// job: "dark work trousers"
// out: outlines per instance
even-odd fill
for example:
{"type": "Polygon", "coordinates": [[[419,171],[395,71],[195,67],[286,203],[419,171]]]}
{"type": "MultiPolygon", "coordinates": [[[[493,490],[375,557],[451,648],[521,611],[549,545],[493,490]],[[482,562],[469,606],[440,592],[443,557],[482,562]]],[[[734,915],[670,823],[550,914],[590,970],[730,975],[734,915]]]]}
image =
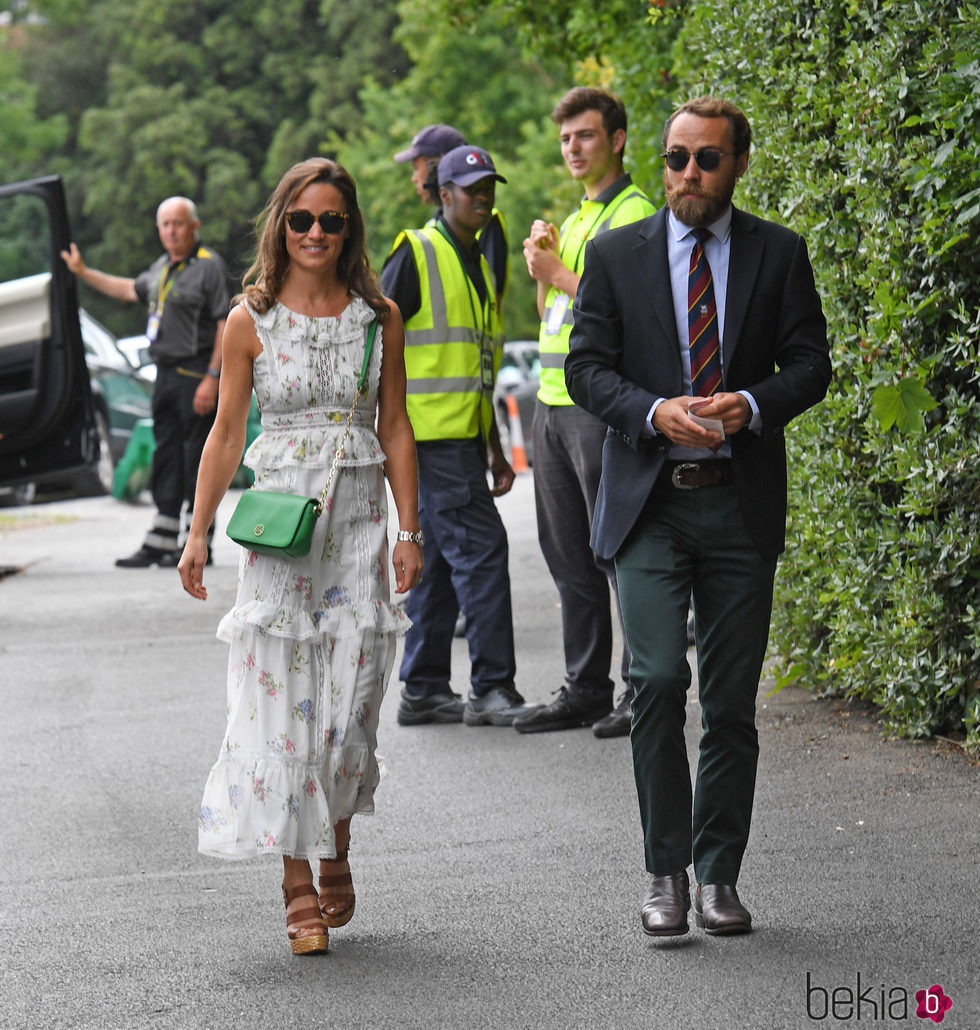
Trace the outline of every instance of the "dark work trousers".
{"type": "MultiPolygon", "coordinates": [[[[548,405],[537,400],[532,427],[534,488],[539,544],[560,596],[566,679],[568,692],[596,699],[610,698],[614,687],[610,674],[613,641],[609,583],[618,607],[615,563],[597,557],[590,547],[590,535],[601,470],[602,447],[607,427],[594,415],[575,405],[548,405]]],[[[630,655],[625,634],[620,674],[626,686],[629,682],[630,655]]]]}
{"type": "Polygon", "coordinates": [[[151,491],[158,513],[144,544],[162,551],[177,550],[182,505],[186,499],[189,510],[193,509],[198,469],[204,444],[215,418],[214,410],[206,416],[197,415],[193,409],[193,398],[207,366],[207,359],[199,370],[200,360],[177,366],[158,365],[152,404],[153,425],[155,444],[152,466],[151,491]]]}
{"type": "Polygon", "coordinates": [[[506,533],[488,485],[486,447],[482,439],[421,441],[417,445],[419,473],[419,519],[425,538],[423,579],[410,591],[405,610],[413,624],[406,636],[400,675],[406,696],[417,697],[450,692],[452,636],[460,606],[466,614],[466,636],[471,664],[471,691],[477,697],[496,687],[513,687],[516,668],[506,533]]]}
{"type": "Polygon", "coordinates": [[[672,486],[668,475],[660,475],[639,520],[615,558],[624,620],[632,652],[631,679],[635,687],[631,743],[648,872],[655,875],[675,874],[693,862],[697,882],[735,885],[749,833],[759,748],[755,719],[756,696],[768,639],[776,558],[761,555],[747,534],[734,483],[683,490],[672,486]],[[702,729],[696,781],[693,793],[684,734],[687,694],[692,679],[687,659],[686,620],[693,591],[702,729]]]}

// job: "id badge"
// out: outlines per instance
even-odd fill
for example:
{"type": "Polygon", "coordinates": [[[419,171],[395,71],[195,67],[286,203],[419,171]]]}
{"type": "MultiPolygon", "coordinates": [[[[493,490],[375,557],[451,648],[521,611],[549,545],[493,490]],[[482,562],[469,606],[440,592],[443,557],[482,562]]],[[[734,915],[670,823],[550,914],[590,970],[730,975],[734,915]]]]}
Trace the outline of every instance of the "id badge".
{"type": "Polygon", "coordinates": [[[486,348],[481,348],[481,377],[483,390],[492,391],[494,386],[493,352],[486,348]]]}
{"type": "Polygon", "coordinates": [[[160,317],[158,313],[154,312],[149,315],[146,327],[145,334],[147,338],[150,342],[154,342],[157,338],[160,321],[160,317]]]}
{"type": "Polygon", "coordinates": [[[545,328],[546,333],[550,335],[556,335],[561,332],[570,300],[569,295],[563,292],[557,292],[555,297],[549,310],[545,328]]]}

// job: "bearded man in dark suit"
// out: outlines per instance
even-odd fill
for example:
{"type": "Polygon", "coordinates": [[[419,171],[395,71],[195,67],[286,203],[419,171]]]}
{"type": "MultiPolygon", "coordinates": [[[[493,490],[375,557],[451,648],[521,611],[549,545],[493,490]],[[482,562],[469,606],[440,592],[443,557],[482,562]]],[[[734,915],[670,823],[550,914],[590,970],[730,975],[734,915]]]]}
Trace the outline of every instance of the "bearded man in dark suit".
{"type": "Polygon", "coordinates": [[[687,867],[694,861],[696,922],[710,934],[746,933],[752,920],[735,887],[749,833],[758,754],[755,703],[768,637],[776,562],[785,542],[786,476],[784,425],[823,398],[832,377],[825,322],[804,240],[797,234],[732,207],[734,185],[748,167],[751,132],[743,111],[721,98],[701,97],[684,104],[669,117],[663,134],[667,207],[649,218],[598,236],[588,244],[565,372],[571,398],[608,424],[591,541],[598,556],[615,560],[634,688],[631,741],[650,887],[640,915],[645,932],[656,937],[687,933],[690,889],[687,867]],[[702,730],[696,784],[692,789],[683,728],[690,669],[687,662],[686,617],[693,592],[702,730]]]}

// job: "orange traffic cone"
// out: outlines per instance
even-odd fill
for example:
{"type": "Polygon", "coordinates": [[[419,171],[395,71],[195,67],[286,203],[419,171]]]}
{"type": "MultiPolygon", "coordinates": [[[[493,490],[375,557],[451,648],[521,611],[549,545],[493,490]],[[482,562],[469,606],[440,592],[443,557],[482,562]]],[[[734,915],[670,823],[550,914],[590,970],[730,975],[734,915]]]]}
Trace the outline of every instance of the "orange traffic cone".
{"type": "Polygon", "coordinates": [[[508,393],[506,397],[511,454],[511,466],[515,472],[525,472],[529,470],[529,466],[526,455],[520,416],[516,398],[512,393],[508,393]]]}

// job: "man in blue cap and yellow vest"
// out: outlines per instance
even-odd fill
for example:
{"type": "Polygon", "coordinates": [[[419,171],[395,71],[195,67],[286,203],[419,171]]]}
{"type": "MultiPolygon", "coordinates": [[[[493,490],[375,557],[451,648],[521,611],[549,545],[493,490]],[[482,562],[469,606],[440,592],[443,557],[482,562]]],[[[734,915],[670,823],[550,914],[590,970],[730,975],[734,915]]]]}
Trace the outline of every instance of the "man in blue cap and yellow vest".
{"type": "MultiPolygon", "coordinates": [[[[436,208],[435,214],[426,222],[427,227],[434,226],[442,210],[438,180],[438,164],[442,157],[452,149],[467,144],[464,136],[453,126],[443,123],[436,123],[425,126],[416,133],[409,146],[393,155],[397,163],[412,163],[411,180],[420,199],[436,208]]],[[[503,213],[495,207],[487,224],[477,235],[480,248],[486,258],[495,282],[498,310],[502,304],[509,276],[509,250],[503,213]]]]}
{"type": "Polygon", "coordinates": [[[589,541],[600,476],[605,423],[572,402],[565,385],[564,372],[578,284],[583,271],[586,242],[601,233],[653,214],[654,206],[623,169],[627,121],[625,107],[618,98],[595,88],[577,87],[567,92],[550,115],[559,128],[561,153],[571,174],[586,190],[578,209],[565,220],[560,232],[551,224],[537,219],[523,245],[528,271],[538,284],[540,375],[540,384],[533,422],[534,483],[539,542],[561,599],[565,678],[552,703],[530,710],[513,724],[522,734],[591,726],[598,737],[622,736],[629,732],[632,691],[628,680],[630,654],[624,638],[621,673],[625,688],[614,710],[610,668],[612,656],[612,619],[608,581],[616,594],[615,566],[595,556],[589,541]]]}
{"type": "Polygon", "coordinates": [[[407,635],[400,672],[403,688],[397,716],[400,725],[463,721],[469,725],[508,725],[527,708],[514,683],[516,668],[506,533],[493,499],[511,489],[515,474],[502,452],[493,413],[492,392],[501,356],[501,327],[494,281],[476,237],[492,216],[496,182],[505,182],[485,149],[468,144],[449,151],[438,163],[438,181],[442,211],[434,225],[398,234],[381,277],[385,293],[398,304],[404,321],[408,408],[416,438],[419,470],[419,517],[424,538],[425,576],[409,595],[405,608],[413,624],[407,635]],[[467,614],[466,633],[471,661],[471,687],[466,704],[450,687],[453,631],[460,606],[467,614]],[[487,484],[488,453],[493,486],[487,484]]]}

